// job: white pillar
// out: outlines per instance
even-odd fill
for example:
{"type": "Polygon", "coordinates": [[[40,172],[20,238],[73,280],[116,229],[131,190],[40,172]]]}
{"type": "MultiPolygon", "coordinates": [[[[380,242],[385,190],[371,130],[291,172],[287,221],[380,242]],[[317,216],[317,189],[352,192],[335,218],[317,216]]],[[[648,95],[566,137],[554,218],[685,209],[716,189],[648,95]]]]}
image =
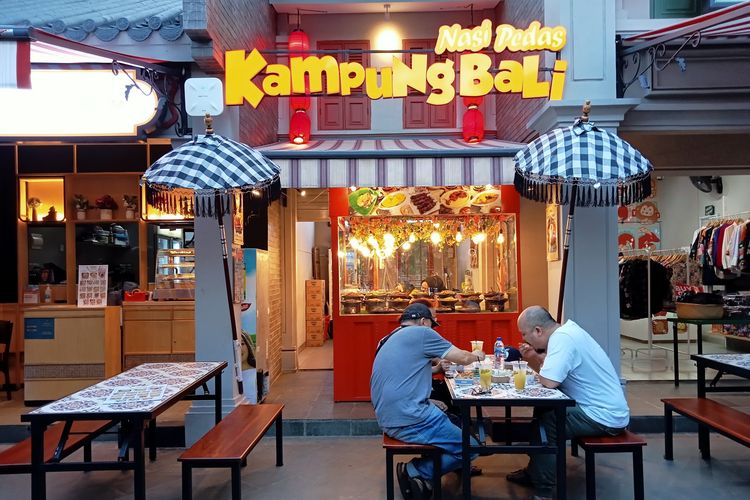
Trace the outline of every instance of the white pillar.
{"type": "MultiPolygon", "coordinates": [[[[222,375],[222,399],[223,413],[227,414],[245,399],[238,393],[233,373],[234,366],[233,345],[229,309],[227,302],[218,222],[215,217],[195,217],[196,278],[195,318],[196,338],[196,361],[227,361],[228,365],[222,375]]],[[[190,446],[215,424],[214,401],[196,400],[185,416],[185,433],[186,445],[190,446]]],[[[230,280],[233,280],[233,262],[231,253],[232,231],[232,215],[223,216],[229,247],[229,258],[230,280]]],[[[239,329],[240,321],[238,304],[232,304],[232,311],[239,329]]]]}
{"type": "MultiPolygon", "coordinates": [[[[227,414],[239,404],[244,401],[244,397],[238,393],[233,374],[234,365],[233,346],[229,309],[226,296],[219,228],[216,217],[196,217],[194,221],[196,262],[195,319],[196,361],[227,361],[228,365],[222,375],[222,398],[223,414],[227,414]]],[[[190,446],[209,430],[215,424],[214,401],[195,400],[185,416],[185,435],[186,445],[190,446]]],[[[221,116],[216,117],[213,124],[217,134],[231,138],[238,122],[238,113],[231,108],[221,116]]],[[[224,217],[224,222],[229,252],[230,281],[234,278],[234,266],[231,251],[233,232],[232,216],[229,214],[224,217]]],[[[204,134],[206,129],[201,118],[192,119],[193,134],[204,134]]],[[[238,304],[233,304],[232,309],[236,319],[236,325],[240,328],[240,308],[238,304]]],[[[209,383],[209,388],[213,392],[213,384],[209,383]]]]}

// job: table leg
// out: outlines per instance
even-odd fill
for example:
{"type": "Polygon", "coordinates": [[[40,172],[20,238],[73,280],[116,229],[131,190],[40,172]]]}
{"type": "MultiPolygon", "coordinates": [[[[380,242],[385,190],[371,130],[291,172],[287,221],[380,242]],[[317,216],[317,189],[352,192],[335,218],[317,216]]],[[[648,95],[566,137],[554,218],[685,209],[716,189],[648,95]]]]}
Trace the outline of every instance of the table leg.
{"type": "MultiPolygon", "coordinates": [[[[566,483],[566,433],[566,408],[562,406],[555,408],[556,428],[556,465],[557,493],[556,498],[559,500],[564,500],[566,497],[567,484],[566,483]]],[[[588,452],[585,454],[588,456],[588,452]]]]}
{"type": "Polygon", "coordinates": [[[279,415],[276,419],[275,423],[276,445],[276,466],[283,466],[283,428],[282,413],[279,413],[279,415]]]}
{"type": "Polygon", "coordinates": [[[146,496],[145,477],[144,420],[137,420],[132,422],[133,429],[132,438],[133,442],[131,444],[133,452],[134,470],[134,500],[145,500],[146,496]]]}
{"type": "Polygon", "coordinates": [[[469,447],[470,445],[470,414],[471,406],[461,406],[462,430],[462,487],[464,500],[471,500],[471,464],[469,447]]]}
{"type": "Polygon", "coordinates": [[[31,421],[31,437],[32,441],[31,458],[32,467],[31,474],[31,492],[32,500],[46,500],[46,476],[43,468],[44,462],[43,452],[44,448],[44,434],[46,425],[37,421],[31,421]]]}
{"type": "Polygon", "coordinates": [[[215,377],[215,424],[217,424],[221,421],[222,417],[222,374],[220,371],[215,377]]]}
{"type": "Polygon", "coordinates": [[[697,350],[699,355],[703,354],[702,335],[702,324],[698,324],[697,327],[697,350]]]}
{"type": "Polygon", "coordinates": [[[673,359],[674,379],[674,383],[675,387],[679,387],[679,364],[678,341],[678,325],[677,321],[672,323],[673,337],[673,359]]]}
{"type": "Polygon", "coordinates": [[[706,368],[704,364],[700,362],[697,362],[697,394],[699,398],[706,398],[706,383],[705,372],[706,368]]]}
{"type": "Polygon", "coordinates": [[[156,446],[156,419],[154,418],[149,421],[148,427],[149,441],[149,461],[155,461],[157,453],[156,446]]]}

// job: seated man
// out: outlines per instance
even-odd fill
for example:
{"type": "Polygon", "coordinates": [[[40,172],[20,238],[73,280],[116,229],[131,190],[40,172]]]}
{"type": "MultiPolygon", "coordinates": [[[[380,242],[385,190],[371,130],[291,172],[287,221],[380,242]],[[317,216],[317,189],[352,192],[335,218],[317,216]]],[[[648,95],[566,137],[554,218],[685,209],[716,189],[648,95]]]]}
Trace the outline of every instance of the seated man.
{"type": "MultiPolygon", "coordinates": [[[[417,303],[408,305],[400,318],[400,327],[380,342],[373,365],[371,380],[371,396],[377,420],[384,433],[401,441],[432,445],[444,449],[441,464],[443,474],[461,468],[462,437],[461,429],[451,422],[447,415],[428,401],[432,387],[432,358],[439,358],[465,365],[484,358],[484,352],[468,352],[455,347],[431,328],[439,325],[430,309],[426,305],[417,303]]],[[[433,467],[432,458],[415,458],[406,464],[402,463],[397,464],[397,475],[400,489],[405,499],[421,500],[431,497],[433,467]]]]}
{"type": "MultiPolygon", "coordinates": [[[[609,358],[593,337],[570,319],[563,326],[555,322],[547,310],[539,306],[533,306],[526,309],[520,314],[517,322],[519,331],[526,343],[520,345],[520,352],[531,368],[539,373],[539,382],[547,388],[557,388],[576,401],[576,406],[566,408],[567,414],[565,432],[568,438],[576,436],[616,435],[622,432],[629,423],[629,409],[617,375],[609,358]],[[539,354],[538,350],[546,350],[546,354],[539,354]]],[[[531,455],[528,467],[508,474],[507,479],[512,482],[535,487],[540,497],[550,496],[555,483],[555,456],[550,454],[531,455]]],[[[553,443],[556,438],[554,411],[546,411],[538,417],[546,431],[548,442],[553,443]]]]}

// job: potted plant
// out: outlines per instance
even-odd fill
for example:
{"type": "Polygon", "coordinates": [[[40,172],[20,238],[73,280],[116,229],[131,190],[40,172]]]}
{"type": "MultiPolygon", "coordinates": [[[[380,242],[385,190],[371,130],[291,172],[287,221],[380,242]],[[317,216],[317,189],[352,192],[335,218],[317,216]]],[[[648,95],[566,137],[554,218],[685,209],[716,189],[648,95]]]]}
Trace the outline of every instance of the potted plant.
{"type": "Polygon", "coordinates": [[[86,211],[89,207],[89,203],[87,199],[81,194],[75,194],[73,202],[76,213],[77,220],[86,220],[86,211]]]}
{"type": "Polygon", "coordinates": [[[27,200],[27,205],[31,210],[31,216],[30,221],[38,221],[37,209],[41,204],[41,200],[36,197],[32,197],[27,200]]]}
{"type": "Polygon", "coordinates": [[[123,197],[123,203],[125,210],[125,215],[127,219],[135,219],[135,212],[137,209],[137,196],[133,195],[128,195],[124,194],[123,197]]]}
{"type": "Polygon", "coordinates": [[[109,195],[104,195],[101,197],[96,199],[95,203],[96,207],[100,209],[100,220],[111,220],[113,217],[113,210],[117,209],[118,206],[114,199],[109,195]]]}

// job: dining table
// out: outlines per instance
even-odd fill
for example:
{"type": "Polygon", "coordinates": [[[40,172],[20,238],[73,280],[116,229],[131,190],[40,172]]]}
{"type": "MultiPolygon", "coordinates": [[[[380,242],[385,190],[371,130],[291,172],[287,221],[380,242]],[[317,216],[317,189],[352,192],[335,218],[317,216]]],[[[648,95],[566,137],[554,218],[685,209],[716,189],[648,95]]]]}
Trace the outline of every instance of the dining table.
{"type": "Polygon", "coordinates": [[[482,391],[479,385],[470,378],[457,377],[446,379],[453,403],[460,410],[462,434],[462,487],[464,499],[471,499],[471,454],[478,453],[482,455],[495,454],[554,454],[556,458],[556,498],[561,500],[566,498],[566,438],[564,432],[557,432],[556,442],[547,442],[546,434],[542,433],[538,443],[515,443],[508,439],[504,444],[488,442],[484,432],[484,419],[482,409],[488,407],[506,407],[506,419],[510,418],[511,408],[518,407],[542,408],[554,412],[557,429],[565,429],[566,409],[575,405],[575,401],[559,390],[544,387],[536,381],[535,377],[529,375],[524,389],[517,391],[512,383],[492,383],[490,390],[482,391]],[[471,440],[472,432],[471,411],[473,407],[476,411],[476,424],[478,445],[472,445],[471,440]]]}
{"type": "MultiPolygon", "coordinates": [[[[213,400],[215,404],[215,421],[217,425],[221,419],[221,375],[228,362],[197,361],[193,362],[170,362],[142,364],[112,377],[21,415],[21,421],[30,423],[31,435],[31,495],[33,500],[42,500],[46,498],[46,473],[64,471],[133,470],[134,486],[134,499],[141,500],[146,498],[145,473],[145,439],[147,432],[149,439],[149,459],[156,460],[156,418],[176,403],[186,399],[213,400]],[[68,431],[73,422],[84,420],[113,420],[119,427],[118,452],[115,460],[71,461],[44,461],[44,448],[45,430],[51,424],[61,421],[68,431]],[[208,382],[214,379],[213,392],[209,391],[208,382]],[[202,388],[201,394],[195,392],[202,388]]],[[[58,448],[64,447],[68,434],[64,429],[58,448]]]]}

